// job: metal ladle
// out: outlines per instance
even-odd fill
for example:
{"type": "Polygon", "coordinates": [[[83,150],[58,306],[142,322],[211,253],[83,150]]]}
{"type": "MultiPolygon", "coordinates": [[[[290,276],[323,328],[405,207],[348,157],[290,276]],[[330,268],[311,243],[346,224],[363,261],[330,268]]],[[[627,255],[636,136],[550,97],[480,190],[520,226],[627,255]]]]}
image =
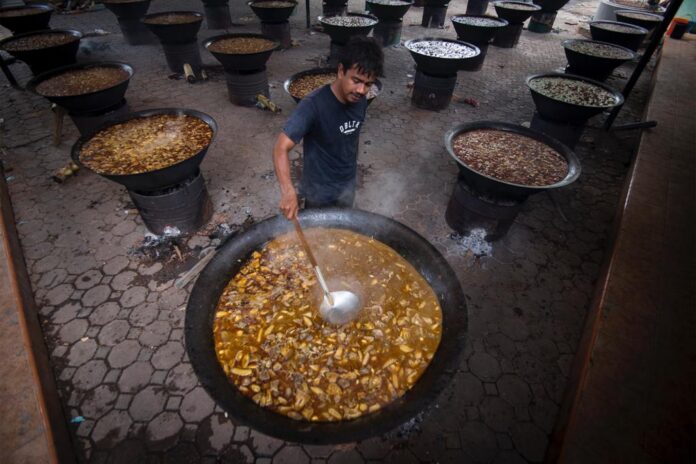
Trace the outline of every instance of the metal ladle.
{"type": "Polygon", "coordinates": [[[301,226],[297,218],[293,218],[293,223],[298,236],[313,268],[318,281],[324,293],[324,297],[320,306],[320,315],[327,321],[332,324],[341,325],[345,324],[355,319],[359,314],[361,307],[361,302],[358,296],[352,292],[343,290],[339,291],[330,292],[322,273],[307,241],[301,226]]]}

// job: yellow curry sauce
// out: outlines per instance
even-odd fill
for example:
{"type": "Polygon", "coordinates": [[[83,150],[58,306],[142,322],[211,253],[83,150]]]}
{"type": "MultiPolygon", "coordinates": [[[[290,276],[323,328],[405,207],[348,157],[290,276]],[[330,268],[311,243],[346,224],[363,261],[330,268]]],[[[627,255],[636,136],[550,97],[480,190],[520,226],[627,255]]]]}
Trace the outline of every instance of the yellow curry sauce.
{"type": "Polygon", "coordinates": [[[335,421],[354,418],[378,410],[402,395],[412,387],[427,367],[438,347],[442,331],[442,314],[437,297],[426,281],[410,264],[391,248],[369,237],[345,230],[316,228],[305,231],[332,290],[350,290],[360,295],[363,305],[359,318],[344,326],[334,326],[323,320],[318,312],[322,294],[307,258],[294,232],[278,237],[253,254],[226,287],[219,300],[214,322],[214,342],[218,359],[233,384],[256,403],[297,420],[320,421],[335,421]]]}

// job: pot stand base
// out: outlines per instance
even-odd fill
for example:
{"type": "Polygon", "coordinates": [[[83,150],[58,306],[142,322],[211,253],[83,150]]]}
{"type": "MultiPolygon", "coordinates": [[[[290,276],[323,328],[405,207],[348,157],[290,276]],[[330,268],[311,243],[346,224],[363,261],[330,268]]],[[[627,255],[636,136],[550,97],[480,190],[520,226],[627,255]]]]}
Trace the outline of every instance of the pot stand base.
{"type": "Polygon", "coordinates": [[[326,3],[322,3],[322,14],[324,17],[335,16],[342,16],[346,14],[347,10],[347,6],[346,4],[338,6],[333,5],[329,5],[326,3]]]}
{"type": "Polygon", "coordinates": [[[206,188],[204,178],[199,170],[195,175],[179,184],[166,189],[150,192],[144,192],[128,191],[129,195],[139,212],[148,230],[157,235],[164,235],[166,228],[176,228],[184,235],[189,235],[195,232],[210,220],[213,212],[213,207],[206,188]]]}
{"type": "Polygon", "coordinates": [[[585,129],[585,125],[578,125],[548,120],[541,117],[538,112],[535,111],[530,125],[530,129],[543,133],[559,141],[571,149],[574,149],[581,137],[585,129]]]}
{"type": "Polygon", "coordinates": [[[285,21],[280,23],[273,23],[261,22],[261,33],[279,42],[281,49],[288,49],[292,47],[290,28],[289,21],[285,21]]]}
{"type": "Polygon", "coordinates": [[[238,106],[244,106],[248,107],[255,106],[257,102],[257,95],[261,94],[269,99],[270,97],[266,68],[259,70],[239,72],[236,73],[225,71],[229,98],[230,102],[238,106]]]}
{"type": "Polygon", "coordinates": [[[523,24],[510,24],[500,28],[495,37],[492,43],[495,47],[496,46],[503,48],[514,48],[518,44],[523,28],[523,24]]]}
{"type": "Polygon", "coordinates": [[[346,44],[341,44],[331,41],[330,44],[330,51],[327,62],[328,66],[337,66],[341,54],[346,44]]]}
{"type": "Polygon", "coordinates": [[[495,241],[504,237],[522,208],[525,200],[515,201],[501,201],[479,195],[467,186],[461,177],[455,185],[446,210],[446,222],[454,230],[463,235],[468,235],[473,229],[482,228],[488,232],[485,238],[488,241],[495,241]]]}
{"type": "Polygon", "coordinates": [[[232,20],[228,4],[215,6],[205,6],[204,10],[208,29],[229,29],[232,25],[232,20]]]}
{"type": "Polygon", "coordinates": [[[119,18],[118,22],[125,41],[128,45],[138,46],[136,45],[145,45],[158,43],[158,39],[156,37],[140,20],[140,18],[119,18]]]}
{"type": "Polygon", "coordinates": [[[442,6],[430,6],[426,5],[424,6],[421,24],[422,27],[431,28],[435,27],[440,28],[444,27],[447,12],[448,4],[442,6]]]}
{"type": "Polygon", "coordinates": [[[614,68],[608,71],[604,71],[598,72],[593,69],[576,69],[569,65],[566,65],[566,67],[562,69],[563,73],[582,76],[586,77],[602,82],[610,77],[614,71],[614,68]]]}
{"type": "Polygon", "coordinates": [[[531,17],[529,22],[528,29],[530,32],[541,33],[549,33],[552,31],[555,20],[557,15],[557,11],[549,12],[540,11],[534,13],[531,17]]]}
{"type": "Polygon", "coordinates": [[[451,100],[457,80],[457,75],[449,76],[432,76],[417,70],[416,72],[411,101],[413,106],[423,109],[436,111],[447,108],[451,100]]]}
{"type": "Polygon", "coordinates": [[[184,64],[188,63],[196,75],[200,75],[202,64],[197,41],[195,41],[183,44],[162,44],[163,49],[168,66],[171,71],[176,73],[183,74],[184,72],[184,64]]]}
{"type": "Polygon", "coordinates": [[[466,15],[485,15],[489,4],[489,0],[468,0],[466,10],[466,15]]]}
{"type": "Polygon", "coordinates": [[[102,110],[91,112],[76,112],[68,113],[69,116],[78,130],[81,136],[88,135],[100,126],[110,120],[114,118],[126,115],[130,112],[129,108],[125,99],[124,99],[116,105],[102,110]]]}
{"type": "MultiPolygon", "coordinates": [[[[478,71],[482,68],[487,52],[489,45],[488,43],[480,43],[468,42],[471,43],[480,49],[480,54],[473,58],[469,59],[465,61],[465,67],[460,68],[461,71],[478,71]]],[[[464,40],[459,38],[456,40],[464,40]]]]}
{"type": "Polygon", "coordinates": [[[373,30],[373,37],[382,47],[386,47],[400,44],[403,21],[381,21],[376,24],[373,30]]]}

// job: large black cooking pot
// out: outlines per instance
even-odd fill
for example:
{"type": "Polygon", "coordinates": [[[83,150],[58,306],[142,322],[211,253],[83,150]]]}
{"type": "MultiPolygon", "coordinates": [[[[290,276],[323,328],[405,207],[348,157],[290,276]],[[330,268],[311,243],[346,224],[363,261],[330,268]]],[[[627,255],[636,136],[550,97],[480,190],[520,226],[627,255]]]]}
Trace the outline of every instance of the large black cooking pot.
{"type": "Polygon", "coordinates": [[[146,0],[127,2],[111,2],[107,0],[103,1],[104,5],[120,19],[136,19],[144,16],[149,8],[150,4],[150,0],[146,0]]]}
{"type": "Polygon", "coordinates": [[[413,4],[413,0],[403,0],[406,4],[402,5],[398,4],[396,5],[392,5],[384,3],[378,3],[368,0],[367,0],[365,5],[369,6],[369,11],[381,21],[400,21],[413,4]]]}
{"type": "Polygon", "coordinates": [[[640,46],[648,34],[648,30],[642,27],[632,24],[624,23],[616,21],[609,21],[604,20],[600,21],[590,21],[590,31],[592,39],[612,43],[637,51],[640,46]],[[620,25],[632,29],[635,33],[622,32],[613,30],[606,29],[601,27],[602,24],[609,24],[620,25]]]}
{"type": "Polygon", "coordinates": [[[499,17],[506,20],[511,24],[522,24],[534,13],[541,10],[540,6],[534,4],[521,1],[499,1],[493,3],[496,12],[499,17]],[[530,8],[527,9],[517,9],[508,7],[508,5],[522,5],[530,8]]]}
{"type": "Polygon", "coordinates": [[[423,6],[432,7],[444,7],[448,5],[450,1],[451,0],[423,0],[423,6]]]}
{"type": "Polygon", "coordinates": [[[78,64],[61,67],[43,73],[30,80],[26,85],[26,89],[30,91],[46,98],[50,101],[66,109],[70,112],[81,113],[97,111],[115,106],[123,100],[127,88],[130,80],[134,72],[133,68],[128,64],[119,62],[98,62],[94,63],[78,64]],[[37,86],[46,80],[64,73],[76,70],[93,68],[94,67],[108,67],[119,68],[128,73],[128,78],[124,81],[114,86],[94,92],[79,95],[69,96],[46,96],[37,91],[37,86]]]}
{"type": "Polygon", "coordinates": [[[119,175],[98,174],[108,179],[123,185],[129,190],[139,192],[146,192],[160,190],[177,184],[191,177],[195,174],[214,139],[218,128],[216,121],[210,115],[194,110],[175,108],[162,108],[141,111],[130,113],[122,117],[115,118],[100,126],[93,131],[77,140],[71,151],[71,157],[75,163],[87,169],[90,168],[81,163],[79,156],[82,146],[100,131],[114,125],[128,121],[132,119],[160,114],[169,114],[188,115],[196,117],[207,123],[213,132],[209,145],[190,158],[164,168],[139,174],[119,175]]]}
{"type": "Polygon", "coordinates": [[[52,14],[54,9],[51,5],[45,4],[32,4],[30,5],[7,7],[0,8],[0,25],[12,31],[13,35],[31,31],[47,29],[52,14]],[[30,10],[31,14],[16,16],[3,16],[3,13],[18,10],[30,10]]]}
{"type": "Polygon", "coordinates": [[[224,69],[230,71],[250,71],[262,69],[270,57],[273,51],[277,49],[280,44],[272,38],[261,34],[251,33],[230,33],[211,37],[203,42],[203,46],[222,64],[224,69]],[[251,37],[265,39],[274,42],[274,47],[268,50],[256,53],[234,54],[214,52],[209,49],[210,45],[219,40],[227,38],[234,38],[236,37],[251,37]]]}
{"type": "Polygon", "coordinates": [[[404,47],[408,49],[416,64],[419,70],[427,74],[439,76],[451,76],[456,75],[457,71],[462,70],[467,68],[467,61],[471,60],[477,57],[481,52],[479,48],[473,44],[457,40],[443,38],[429,37],[412,39],[404,43],[404,47]],[[430,56],[415,51],[410,48],[412,44],[423,41],[435,41],[456,43],[464,45],[475,50],[475,54],[469,57],[463,58],[446,58],[430,56]]]}
{"type": "Polygon", "coordinates": [[[617,10],[615,13],[617,20],[620,22],[631,24],[641,27],[649,31],[649,32],[656,28],[665,18],[661,15],[647,12],[632,10],[617,10]],[[634,14],[638,14],[642,17],[633,17],[634,14]]]}
{"type": "Polygon", "coordinates": [[[337,8],[343,6],[347,4],[348,0],[323,0],[323,1],[327,6],[333,8],[331,9],[337,8]]]}
{"type": "Polygon", "coordinates": [[[495,198],[518,199],[524,199],[530,195],[551,189],[555,189],[569,185],[577,179],[581,172],[580,162],[572,150],[557,140],[544,134],[522,126],[498,121],[480,121],[458,125],[445,134],[444,140],[447,151],[457,164],[460,171],[460,175],[471,188],[483,194],[487,194],[495,198]],[[564,179],[554,184],[545,186],[531,186],[512,183],[504,181],[488,176],[473,169],[459,159],[453,148],[453,139],[459,134],[481,129],[489,129],[505,131],[526,136],[545,144],[556,151],[565,158],[568,164],[568,172],[564,179]]]}
{"type": "Polygon", "coordinates": [[[318,67],[307,70],[299,72],[294,74],[284,81],[284,89],[288,95],[290,95],[296,103],[300,103],[301,98],[294,97],[290,91],[290,86],[295,80],[305,76],[319,74],[333,73],[335,74],[338,70],[334,67],[318,67]]]}
{"type": "Polygon", "coordinates": [[[457,35],[457,39],[476,44],[487,44],[494,38],[496,33],[503,27],[507,26],[509,22],[504,19],[486,15],[455,15],[450,18],[457,35]],[[457,18],[480,18],[493,20],[496,24],[486,25],[468,24],[457,21],[457,18]]]}
{"type": "Polygon", "coordinates": [[[407,421],[433,401],[448,383],[464,345],[467,326],[467,309],[461,285],[449,264],[430,243],[411,229],[389,218],[360,210],[337,209],[303,210],[298,216],[304,228],[323,227],[346,229],[373,237],[391,247],[412,264],[431,286],[439,299],[443,314],[441,342],[431,363],[414,386],[400,398],[376,412],[355,419],[329,423],[316,423],[295,420],[261,407],[245,396],[230,382],[218,362],[214,348],[213,325],[217,302],[224,288],[252,253],[277,236],[293,230],[293,225],[282,215],[265,220],[227,241],[200,275],[192,290],[186,312],[185,329],[186,345],[191,363],[201,383],[214,400],[234,419],[266,434],[285,440],[304,443],[325,444],[352,442],[385,433],[407,421]]]}
{"type": "Polygon", "coordinates": [[[578,124],[583,124],[590,118],[606,110],[623,104],[624,99],[622,94],[605,84],[583,76],[568,74],[551,72],[532,75],[526,78],[526,83],[529,88],[537,110],[541,116],[547,119],[557,121],[578,124]],[[574,104],[551,98],[542,94],[531,88],[529,84],[532,80],[541,77],[561,77],[566,79],[570,79],[584,81],[596,85],[612,93],[614,97],[614,104],[607,106],[587,106],[574,104]]]}
{"type": "Polygon", "coordinates": [[[359,17],[363,17],[368,18],[374,21],[374,23],[366,26],[349,27],[330,24],[324,21],[329,17],[319,16],[318,18],[323,27],[323,31],[329,35],[332,42],[339,44],[347,44],[351,37],[356,36],[367,36],[379,21],[377,17],[370,14],[366,14],[349,12],[345,15],[340,16],[359,17]]]}
{"type": "MultiPolygon", "coordinates": [[[[305,76],[319,74],[332,73],[336,75],[337,69],[333,67],[323,67],[319,68],[314,68],[296,73],[294,74],[284,81],[284,89],[293,99],[298,104],[302,99],[294,96],[290,91],[290,86],[295,80],[305,76]]],[[[374,85],[377,89],[377,91],[373,97],[367,99],[368,107],[377,97],[382,89],[382,84],[380,80],[376,78],[374,85]]]]}
{"type": "Polygon", "coordinates": [[[630,49],[606,42],[595,41],[582,39],[567,39],[562,42],[568,62],[569,66],[568,72],[574,74],[588,77],[602,81],[609,77],[615,68],[628,61],[632,60],[636,54],[630,49]],[[613,48],[626,55],[621,58],[614,58],[598,56],[580,52],[572,49],[572,46],[577,43],[598,44],[613,48]]]}
{"type": "Polygon", "coordinates": [[[273,7],[271,8],[258,6],[259,3],[268,2],[272,0],[261,0],[257,1],[249,1],[247,4],[262,22],[271,23],[281,23],[287,21],[297,6],[297,2],[293,0],[282,0],[283,2],[287,2],[291,4],[291,6],[283,7],[273,7]]]}
{"type": "Polygon", "coordinates": [[[149,30],[158,37],[161,43],[166,44],[185,44],[195,41],[203,20],[203,14],[193,11],[168,11],[157,13],[149,14],[143,17],[142,21],[149,30]],[[170,14],[179,14],[195,16],[197,19],[191,22],[175,24],[159,24],[148,21],[157,17],[170,14]]]}
{"type": "Polygon", "coordinates": [[[541,7],[541,11],[546,12],[555,12],[559,10],[568,3],[569,0],[533,0],[533,3],[541,7]]]}
{"type": "Polygon", "coordinates": [[[14,35],[0,41],[0,49],[3,49],[19,60],[25,62],[30,68],[35,76],[48,70],[74,63],[75,61],[82,33],[76,30],[68,29],[48,29],[50,30],[35,31],[14,35]],[[54,34],[67,34],[73,36],[75,40],[59,45],[50,47],[19,51],[11,51],[4,49],[7,44],[17,39],[46,33],[54,34]]]}

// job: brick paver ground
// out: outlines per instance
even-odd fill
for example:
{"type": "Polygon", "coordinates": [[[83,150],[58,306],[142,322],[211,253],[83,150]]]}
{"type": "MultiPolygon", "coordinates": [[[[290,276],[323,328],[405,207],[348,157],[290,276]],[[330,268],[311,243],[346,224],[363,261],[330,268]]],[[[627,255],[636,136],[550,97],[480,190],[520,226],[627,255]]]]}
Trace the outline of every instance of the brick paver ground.
{"type": "MultiPolygon", "coordinates": [[[[170,78],[160,46],[129,47],[124,44],[113,15],[106,11],[53,18],[53,25],[88,30],[102,27],[113,35],[88,39],[80,53],[81,60],[116,59],[131,63],[136,70],[126,97],[132,109],[178,106],[196,109],[214,116],[221,129],[202,166],[216,213],[207,230],[178,243],[178,253],[166,246],[159,255],[139,253],[147,232],[123,188],[86,171],[62,184],[53,183],[49,174],[66,163],[77,131],[67,119],[61,146],[51,145],[51,114],[44,99],[3,85],[0,90],[9,182],[19,230],[62,400],[69,417],[83,416],[84,422],[70,424],[81,460],[93,462],[253,462],[257,463],[434,462],[521,462],[542,460],[602,258],[626,166],[637,141],[636,132],[607,133],[589,128],[577,149],[584,170],[579,181],[556,194],[566,221],[545,194],[530,198],[506,238],[486,253],[450,231],[443,216],[458,169],[443,149],[442,134],[456,124],[475,120],[530,121],[534,108],[523,78],[531,73],[559,69],[566,63],[559,39],[576,36],[573,14],[559,16],[559,31],[544,36],[525,31],[517,49],[490,48],[483,71],[459,74],[456,95],[478,100],[479,108],[456,102],[439,114],[410,107],[407,87],[414,73],[412,58],[401,46],[387,49],[383,92],[369,109],[360,147],[361,184],[357,196],[357,207],[394,217],[422,234],[442,252],[459,276],[468,300],[469,340],[448,389],[413,422],[387,435],[344,446],[300,446],[271,438],[229,420],[197,383],[183,345],[183,322],[190,285],[179,291],[172,286],[175,278],[195,263],[201,250],[219,242],[212,233],[218,224],[237,225],[276,214],[278,196],[270,155],[275,136],[295,105],[282,89],[282,81],[291,74],[313,66],[328,50],[328,36],[305,31],[302,7],[291,21],[298,47],[274,54],[267,65],[272,97],[283,109],[282,115],[229,105],[221,73],[211,71],[211,81],[194,85],[170,78]]],[[[454,37],[452,29],[426,30],[418,26],[422,9],[415,8],[406,16],[402,39],[438,35],[454,37]]],[[[644,77],[618,121],[639,121],[648,81],[644,77]]],[[[259,25],[241,1],[231,8],[241,31],[256,31],[259,25]]],[[[197,0],[154,1],[150,11],[203,8],[197,0]]],[[[631,68],[629,64],[608,82],[620,89],[631,68]]],[[[20,64],[12,67],[21,83],[29,79],[28,69],[20,64]]],[[[450,2],[450,13],[464,13],[466,1],[450,2]]],[[[571,2],[570,9],[591,11],[594,5],[571,2]]],[[[204,27],[198,39],[215,34],[204,27]]],[[[206,63],[214,64],[213,58],[200,51],[206,63]]]]}

